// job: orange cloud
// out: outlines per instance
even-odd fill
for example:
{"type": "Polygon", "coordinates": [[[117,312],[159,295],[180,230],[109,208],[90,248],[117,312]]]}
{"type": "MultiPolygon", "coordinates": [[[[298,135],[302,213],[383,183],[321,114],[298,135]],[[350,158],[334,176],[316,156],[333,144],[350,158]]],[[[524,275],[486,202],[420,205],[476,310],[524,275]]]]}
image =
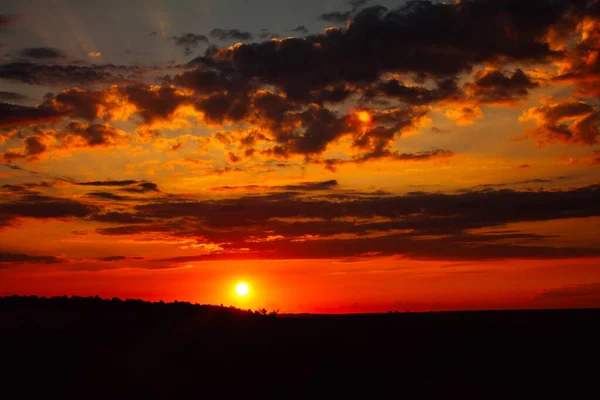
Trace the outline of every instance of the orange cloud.
{"type": "Polygon", "coordinates": [[[570,145],[577,145],[590,146],[597,143],[600,132],[597,125],[598,119],[600,115],[594,106],[580,100],[568,100],[563,102],[555,102],[531,108],[523,113],[519,119],[522,122],[533,121],[536,126],[533,130],[532,134],[538,145],[550,145],[558,143],[570,145]]]}
{"type": "Polygon", "coordinates": [[[457,109],[447,110],[444,115],[450,119],[455,120],[456,124],[461,126],[475,124],[475,119],[483,119],[483,113],[479,107],[462,107],[457,109]]]}

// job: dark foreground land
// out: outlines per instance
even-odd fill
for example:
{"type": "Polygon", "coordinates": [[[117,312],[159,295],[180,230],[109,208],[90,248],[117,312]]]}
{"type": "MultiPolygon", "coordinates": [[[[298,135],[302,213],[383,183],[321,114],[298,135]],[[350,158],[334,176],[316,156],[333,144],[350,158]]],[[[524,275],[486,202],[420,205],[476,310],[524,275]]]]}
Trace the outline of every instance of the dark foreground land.
{"type": "Polygon", "coordinates": [[[460,312],[450,313],[412,313],[342,316],[265,316],[234,309],[178,303],[169,304],[83,298],[65,298],[14,297],[0,298],[0,356],[2,371],[0,392],[3,398],[28,398],[34,395],[88,398],[265,398],[415,398],[511,398],[596,398],[600,389],[600,310],[460,312]]]}

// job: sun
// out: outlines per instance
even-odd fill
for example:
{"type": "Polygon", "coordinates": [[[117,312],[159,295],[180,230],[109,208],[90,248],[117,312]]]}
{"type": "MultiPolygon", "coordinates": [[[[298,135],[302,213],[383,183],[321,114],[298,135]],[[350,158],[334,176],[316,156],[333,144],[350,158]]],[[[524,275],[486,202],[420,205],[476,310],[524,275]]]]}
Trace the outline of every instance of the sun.
{"type": "Polygon", "coordinates": [[[371,118],[370,114],[366,111],[359,111],[358,113],[357,111],[357,116],[360,121],[365,124],[369,124],[371,122],[371,118]]]}
{"type": "Polygon", "coordinates": [[[238,283],[240,284],[237,284],[235,289],[237,294],[240,296],[246,296],[249,292],[249,287],[247,284],[243,283],[238,283]]]}

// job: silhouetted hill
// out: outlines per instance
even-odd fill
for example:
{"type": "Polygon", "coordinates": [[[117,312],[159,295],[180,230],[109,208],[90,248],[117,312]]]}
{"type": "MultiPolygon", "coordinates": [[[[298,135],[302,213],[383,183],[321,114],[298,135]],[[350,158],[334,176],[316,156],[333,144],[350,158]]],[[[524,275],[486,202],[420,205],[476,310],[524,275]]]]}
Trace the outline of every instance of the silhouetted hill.
{"type": "Polygon", "coordinates": [[[514,311],[438,313],[407,313],[331,316],[270,316],[239,309],[186,303],[150,303],[137,300],[103,300],[99,298],[46,298],[12,296],[0,299],[0,351],[3,366],[2,393],[15,393],[19,399],[34,395],[91,398],[253,398],[257,397],[298,398],[526,398],[556,397],[583,398],[587,390],[597,390],[597,361],[600,354],[600,310],[514,311]]]}

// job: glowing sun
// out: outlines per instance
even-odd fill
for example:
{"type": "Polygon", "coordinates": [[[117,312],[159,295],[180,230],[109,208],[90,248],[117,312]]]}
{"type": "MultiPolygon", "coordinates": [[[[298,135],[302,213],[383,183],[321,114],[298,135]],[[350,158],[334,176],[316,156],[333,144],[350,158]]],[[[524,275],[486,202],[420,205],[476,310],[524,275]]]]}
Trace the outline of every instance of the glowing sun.
{"type": "Polygon", "coordinates": [[[235,289],[237,294],[240,296],[246,296],[249,292],[249,288],[247,284],[243,283],[238,283],[240,284],[237,284],[235,289]]]}
{"type": "Polygon", "coordinates": [[[358,113],[357,111],[357,116],[360,121],[365,124],[369,124],[371,122],[371,118],[370,114],[366,111],[359,111],[358,113]]]}

